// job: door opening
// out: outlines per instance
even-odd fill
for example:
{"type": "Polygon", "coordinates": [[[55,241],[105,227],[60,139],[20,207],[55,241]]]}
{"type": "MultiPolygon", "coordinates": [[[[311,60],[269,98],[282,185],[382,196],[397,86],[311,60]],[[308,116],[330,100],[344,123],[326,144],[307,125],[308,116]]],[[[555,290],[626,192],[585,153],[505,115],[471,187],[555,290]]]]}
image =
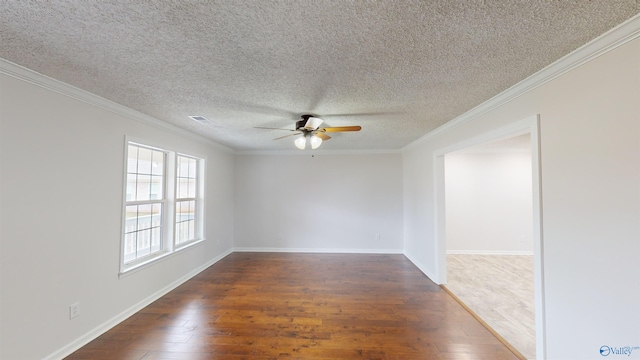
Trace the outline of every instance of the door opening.
{"type": "Polygon", "coordinates": [[[535,359],[535,331],[532,208],[532,186],[530,133],[520,135],[459,150],[445,155],[445,185],[447,289],[452,293],[501,337],[506,342],[526,359],[535,359]]]}
{"type": "Polygon", "coordinates": [[[448,289],[526,358],[545,358],[542,252],[540,196],[538,118],[534,116],[498,130],[441,150],[435,153],[436,195],[436,226],[439,283],[446,284],[448,289]],[[449,268],[456,271],[447,273],[449,268]]]}

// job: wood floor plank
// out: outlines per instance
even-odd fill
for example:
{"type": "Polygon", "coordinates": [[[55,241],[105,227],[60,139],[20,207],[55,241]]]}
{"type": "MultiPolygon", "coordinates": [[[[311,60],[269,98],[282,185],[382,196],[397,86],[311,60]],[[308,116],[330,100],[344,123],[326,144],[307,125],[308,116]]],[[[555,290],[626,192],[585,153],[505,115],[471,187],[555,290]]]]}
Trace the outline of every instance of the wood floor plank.
{"type": "Polygon", "coordinates": [[[532,255],[447,254],[448,281],[446,288],[498,334],[512,347],[521,354],[521,358],[534,359],[536,352],[535,310],[534,297],[534,260],[532,255]]]}
{"type": "Polygon", "coordinates": [[[251,253],[233,253],[69,356],[67,359],[259,359],[516,359],[514,355],[446,293],[426,277],[402,255],[251,253]]]}

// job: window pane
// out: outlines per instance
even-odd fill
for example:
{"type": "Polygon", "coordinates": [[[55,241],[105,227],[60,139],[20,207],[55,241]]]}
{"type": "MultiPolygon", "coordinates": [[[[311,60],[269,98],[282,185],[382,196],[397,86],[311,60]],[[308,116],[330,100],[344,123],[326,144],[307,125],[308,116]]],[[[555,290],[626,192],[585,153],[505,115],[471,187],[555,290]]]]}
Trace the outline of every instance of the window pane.
{"type": "Polygon", "coordinates": [[[163,181],[162,176],[151,175],[150,179],[151,183],[150,190],[150,198],[151,200],[155,200],[162,199],[163,197],[163,181]]]}
{"type": "Polygon", "coordinates": [[[151,184],[151,175],[137,175],[136,191],[136,195],[135,200],[140,201],[150,200],[151,184]]]}
{"type": "Polygon", "coordinates": [[[164,173],[164,164],[165,154],[161,151],[153,150],[132,145],[129,145],[129,150],[127,183],[126,196],[127,201],[141,201],[163,199],[164,197],[163,177],[164,173]]]}
{"type": "Polygon", "coordinates": [[[164,167],[164,153],[160,151],[153,151],[152,155],[151,172],[154,175],[163,175],[164,167]]]}
{"type": "Polygon", "coordinates": [[[176,240],[175,238],[176,244],[179,244],[183,242],[184,240],[183,231],[183,227],[184,223],[180,222],[176,224],[176,240]]]}
{"type": "Polygon", "coordinates": [[[176,203],[176,222],[180,222],[194,219],[195,215],[195,201],[185,201],[176,203]]]}
{"type": "Polygon", "coordinates": [[[138,258],[142,256],[149,255],[150,253],[150,240],[151,230],[149,229],[147,230],[140,231],[138,232],[137,251],[137,256],[138,258]]]}
{"type": "Polygon", "coordinates": [[[151,215],[152,205],[139,205],[138,208],[138,223],[137,230],[142,230],[151,228],[151,215]]]}
{"type": "Polygon", "coordinates": [[[179,157],[180,161],[179,176],[184,178],[188,177],[188,159],[184,157],[180,156],[179,157]]]}
{"type": "Polygon", "coordinates": [[[197,160],[195,159],[189,159],[188,166],[189,170],[188,168],[189,177],[194,178],[196,178],[197,174],[196,165],[197,167],[197,160]]]}
{"type": "Polygon", "coordinates": [[[191,198],[195,198],[196,196],[196,180],[194,179],[189,179],[188,182],[188,192],[187,197],[191,198]]]}
{"type": "Polygon", "coordinates": [[[182,208],[183,206],[183,202],[177,202],[176,205],[176,222],[178,223],[184,220],[183,217],[183,212],[182,208]]]}
{"type": "Polygon", "coordinates": [[[196,239],[195,230],[195,215],[196,201],[192,200],[188,201],[180,201],[176,202],[176,241],[177,245],[178,244],[196,239]]]}
{"type": "Polygon", "coordinates": [[[189,209],[188,202],[182,202],[181,209],[181,221],[185,221],[189,219],[189,209]]]}
{"type": "Polygon", "coordinates": [[[180,178],[179,177],[178,182],[180,185],[180,187],[177,196],[179,198],[187,198],[188,196],[188,179],[186,178],[180,178]]]}
{"type": "Polygon", "coordinates": [[[196,179],[178,178],[178,191],[176,195],[178,199],[192,198],[196,198],[196,179]]]}
{"type": "Polygon", "coordinates": [[[176,196],[178,199],[191,198],[196,198],[197,178],[197,159],[182,156],[178,156],[177,159],[178,164],[177,177],[176,181],[177,181],[176,196]]]}
{"type": "Polygon", "coordinates": [[[140,147],[138,151],[138,167],[137,172],[141,174],[151,174],[152,160],[152,155],[153,151],[149,149],[140,147]]]}
{"type": "Polygon", "coordinates": [[[137,172],[138,147],[133,145],[129,145],[128,148],[127,152],[128,156],[127,163],[127,172],[129,173],[133,173],[137,172]]]}
{"type": "Polygon", "coordinates": [[[182,156],[178,156],[178,165],[177,163],[178,169],[177,176],[185,178],[196,178],[197,174],[197,160],[192,158],[182,156]]]}
{"type": "Polygon", "coordinates": [[[181,177],[183,176],[182,169],[182,165],[183,157],[179,156],[176,156],[176,177],[181,177]]]}
{"type": "Polygon", "coordinates": [[[137,175],[135,174],[127,174],[126,196],[126,200],[129,201],[135,200],[136,198],[137,179],[137,175]]]}
{"type": "Polygon", "coordinates": [[[156,204],[131,205],[126,206],[125,225],[124,254],[124,261],[128,262],[161,250],[162,248],[161,236],[162,204],[157,202],[156,204]]]}
{"type": "Polygon", "coordinates": [[[154,214],[160,214],[162,210],[162,203],[154,203],[153,206],[152,211],[153,209],[154,214]]]}
{"type": "Polygon", "coordinates": [[[137,210],[138,206],[134,205],[132,206],[126,206],[125,217],[125,233],[131,233],[136,231],[137,229],[137,210]]]}
{"type": "Polygon", "coordinates": [[[133,233],[129,233],[125,235],[124,251],[124,262],[128,262],[135,259],[136,257],[136,238],[137,234],[138,233],[134,232],[133,233]]]}
{"type": "Polygon", "coordinates": [[[160,227],[161,225],[162,205],[160,204],[153,204],[152,207],[152,214],[151,212],[152,217],[151,219],[152,227],[160,227]]]}
{"type": "Polygon", "coordinates": [[[192,220],[188,222],[188,239],[191,240],[195,239],[195,222],[196,221],[192,220]]]}
{"type": "Polygon", "coordinates": [[[152,231],[151,240],[151,251],[154,252],[160,251],[161,247],[161,230],[159,227],[155,227],[150,231],[152,231]]]}
{"type": "Polygon", "coordinates": [[[188,193],[187,180],[183,178],[178,178],[177,198],[184,198],[188,197],[188,193]]]}
{"type": "Polygon", "coordinates": [[[187,217],[191,220],[194,220],[195,218],[195,201],[189,201],[188,204],[188,212],[189,216],[187,217]]]}

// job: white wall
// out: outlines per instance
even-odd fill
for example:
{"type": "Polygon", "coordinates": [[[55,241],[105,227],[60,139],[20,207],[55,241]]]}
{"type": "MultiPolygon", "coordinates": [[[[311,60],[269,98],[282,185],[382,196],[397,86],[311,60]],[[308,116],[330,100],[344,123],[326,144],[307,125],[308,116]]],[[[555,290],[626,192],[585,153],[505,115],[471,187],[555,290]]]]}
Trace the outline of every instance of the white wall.
{"type": "Polygon", "coordinates": [[[318,152],[313,158],[308,151],[291,154],[271,155],[236,155],[235,220],[235,247],[243,249],[251,249],[315,251],[402,252],[403,245],[402,222],[403,215],[402,198],[402,158],[400,153],[376,154],[329,154],[318,152]]]}
{"type": "Polygon", "coordinates": [[[447,253],[522,254],[533,254],[532,171],[531,152],[517,150],[489,151],[476,151],[470,150],[445,154],[446,230],[447,253]]]}
{"type": "Polygon", "coordinates": [[[0,193],[1,197],[0,230],[0,318],[0,358],[16,360],[63,356],[89,334],[94,336],[138,306],[231,249],[233,245],[233,155],[219,150],[212,144],[139,122],[30,83],[2,74],[0,78],[0,193]],[[176,150],[203,156],[206,160],[206,241],[126,277],[118,279],[119,272],[123,186],[124,135],[176,150]],[[80,302],[80,316],[69,321],[69,304],[80,302]]]}
{"type": "Polygon", "coordinates": [[[536,114],[540,114],[544,275],[546,315],[547,354],[549,359],[600,359],[600,346],[640,346],[640,214],[640,39],[637,38],[461,125],[416,143],[404,150],[405,222],[405,251],[427,274],[439,277],[434,231],[434,152],[536,114]]]}

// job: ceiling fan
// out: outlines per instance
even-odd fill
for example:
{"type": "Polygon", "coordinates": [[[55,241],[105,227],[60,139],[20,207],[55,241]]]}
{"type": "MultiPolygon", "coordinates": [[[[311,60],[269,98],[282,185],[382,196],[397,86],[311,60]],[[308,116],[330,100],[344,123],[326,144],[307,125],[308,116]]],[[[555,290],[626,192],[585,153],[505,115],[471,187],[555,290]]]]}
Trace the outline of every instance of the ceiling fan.
{"type": "Polygon", "coordinates": [[[287,135],[276,138],[273,140],[277,140],[292,136],[302,135],[295,140],[294,143],[297,148],[301,150],[305,149],[308,141],[310,144],[312,149],[317,149],[323,142],[332,138],[325,133],[338,132],[343,132],[360,131],[362,126],[351,126],[329,127],[319,128],[323,121],[321,118],[309,114],[305,114],[301,115],[301,119],[296,122],[295,130],[288,129],[261,127],[255,127],[261,129],[283,130],[293,132],[292,134],[287,135]]]}

